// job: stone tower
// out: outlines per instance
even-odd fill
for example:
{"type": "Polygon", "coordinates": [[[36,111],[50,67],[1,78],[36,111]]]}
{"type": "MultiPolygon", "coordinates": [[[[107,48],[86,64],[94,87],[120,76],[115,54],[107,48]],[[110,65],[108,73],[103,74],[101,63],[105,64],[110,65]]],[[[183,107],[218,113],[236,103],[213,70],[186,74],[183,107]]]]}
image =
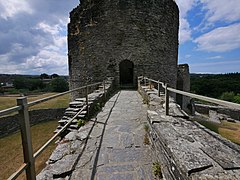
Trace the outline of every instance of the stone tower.
{"type": "Polygon", "coordinates": [[[176,87],[177,79],[178,38],[179,22],[179,10],[174,0],[85,0],[81,0],[80,5],[75,8],[70,14],[70,22],[68,26],[68,46],[69,66],[70,88],[74,88],[92,82],[101,81],[108,76],[115,77],[116,81],[118,85],[136,85],[138,76],[143,75],[158,80],[169,83],[171,87],[176,87]]]}

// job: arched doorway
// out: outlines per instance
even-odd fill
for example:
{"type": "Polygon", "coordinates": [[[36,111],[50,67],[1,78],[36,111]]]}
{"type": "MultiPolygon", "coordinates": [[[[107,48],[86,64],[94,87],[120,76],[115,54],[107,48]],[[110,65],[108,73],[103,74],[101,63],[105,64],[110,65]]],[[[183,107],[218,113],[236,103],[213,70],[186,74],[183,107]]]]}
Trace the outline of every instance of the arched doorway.
{"type": "Polygon", "coordinates": [[[124,60],[122,61],[121,61],[119,65],[120,75],[120,85],[127,86],[133,86],[133,82],[134,70],[134,66],[133,62],[132,62],[128,60],[124,60]]]}

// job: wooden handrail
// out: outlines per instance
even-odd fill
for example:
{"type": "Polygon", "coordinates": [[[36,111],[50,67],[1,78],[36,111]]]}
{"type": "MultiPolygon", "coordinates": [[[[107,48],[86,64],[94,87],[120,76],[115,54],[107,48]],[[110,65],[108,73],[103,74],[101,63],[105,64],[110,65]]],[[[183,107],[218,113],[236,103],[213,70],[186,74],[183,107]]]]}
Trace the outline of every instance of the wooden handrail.
{"type": "Polygon", "coordinates": [[[161,84],[163,88],[167,89],[168,91],[183,95],[189,97],[194,98],[205,101],[212,103],[219,104],[217,105],[227,106],[227,107],[240,110],[240,104],[235,103],[222,100],[217,99],[204,96],[196,94],[183,91],[175,89],[176,88],[166,87],[166,84],[162,82],[158,81],[145,77],[142,79],[159,84],[161,84]]]}
{"type": "MultiPolygon", "coordinates": [[[[61,93],[44,98],[34,101],[27,103],[27,99],[23,97],[17,99],[18,102],[25,100],[26,102],[22,104],[21,103],[17,106],[6,109],[0,111],[0,116],[9,114],[14,112],[19,111],[19,113],[24,111],[24,113],[22,113],[21,124],[22,122],[21,131],[22,138],[23,140],[28,142],[23,142],[23,146],[25,146],[28,148],[23,148],[24,150],[24,156],[31,159],[30,162],[25,162],[20,166],[18,170],[11,175],[8,179],[11,180],[11,179],[15,179],[25,170],[29,171],[28,172],[27,176],[27,180],[34,179],[35,174],[33,166],[35,166],[34,161],[48,146],[54,139],[68,127],[71,123],[87,106],[88,105],[83,106],[80,111],[72,118],[71,119],[62,129],[46,142],[43,146],[39,148],[37,152],[33,154],[31,153],[32,146],[30,142],[29,144],[29,140],[31,140],[31,135],[29,134],[30,130],[29,123],[29,113],[28,108],[35,105],[64,95],[73,92],[86,88],[102,84],[102,82],[99,82],[95,83],[84,86],[77,88],[61,93]]],[[[104,82],[104,87],[105,85],[105,80],[104,82]]],[[[104,90],[104,95],[105,93],[105,88],[104,90]]]]}

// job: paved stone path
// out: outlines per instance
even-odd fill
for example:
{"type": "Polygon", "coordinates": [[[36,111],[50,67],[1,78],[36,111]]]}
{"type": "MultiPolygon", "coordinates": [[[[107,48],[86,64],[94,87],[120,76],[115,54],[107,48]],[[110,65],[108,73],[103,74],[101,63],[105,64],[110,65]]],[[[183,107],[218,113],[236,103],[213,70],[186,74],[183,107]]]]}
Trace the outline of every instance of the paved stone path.
{"type": "Polygon", "coordinates": [[[71,179],[96,179],[111,180],[116,179],[120,180],[143,179],[155,179],[152,175],[152,166],[151,151],[149,145],[144,145],[144,134],[145,136],[144,124],[147,120],[146,117],[147,109],[146,105],[143,104],[141,96],[135,91],[120,91],[108,101],[102,111],[97,115],[95,124],[93,127],[85,149],[80,158],[70,178],[71,179]]]}

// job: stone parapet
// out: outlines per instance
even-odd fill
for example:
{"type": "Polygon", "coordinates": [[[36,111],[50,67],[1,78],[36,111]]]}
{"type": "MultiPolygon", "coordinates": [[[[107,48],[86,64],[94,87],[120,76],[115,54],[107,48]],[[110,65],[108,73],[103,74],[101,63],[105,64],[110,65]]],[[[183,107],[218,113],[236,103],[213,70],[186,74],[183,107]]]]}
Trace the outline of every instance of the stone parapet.
{"type": "Polygon", "coordinates": [[[218,179],[233,179],[237,180],[240,176],[240,147],[226,139],[202,126],[199,123],[187,120],[181,113],[181,108],[172,101],[170,101],[170,116],[164,116],[164,96],[158,97],[155,92],[151,91],[149,88],[139,87],[140,91],[144,99],[149,98],[149,106],[148,117],[150,129],[149,133],[155,158],[161,165],[161,169],[165,179],[209,179],[213,180],[218,179]]]}

